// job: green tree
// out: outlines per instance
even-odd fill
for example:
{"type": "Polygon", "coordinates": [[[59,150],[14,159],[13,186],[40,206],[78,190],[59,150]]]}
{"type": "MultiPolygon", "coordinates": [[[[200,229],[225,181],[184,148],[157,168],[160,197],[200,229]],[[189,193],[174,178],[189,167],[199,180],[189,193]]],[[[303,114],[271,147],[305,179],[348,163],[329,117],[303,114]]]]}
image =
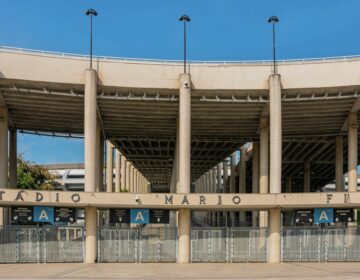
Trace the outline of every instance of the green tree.
{"type": "Polygon", "coordinates": [[[55,177],[51,172],[42,166],[36,164],[25,160],[22,155],[19,155],[17,159],[17,188],[22,189],[46,190],[53,190],[56,184],[55,177]]]}

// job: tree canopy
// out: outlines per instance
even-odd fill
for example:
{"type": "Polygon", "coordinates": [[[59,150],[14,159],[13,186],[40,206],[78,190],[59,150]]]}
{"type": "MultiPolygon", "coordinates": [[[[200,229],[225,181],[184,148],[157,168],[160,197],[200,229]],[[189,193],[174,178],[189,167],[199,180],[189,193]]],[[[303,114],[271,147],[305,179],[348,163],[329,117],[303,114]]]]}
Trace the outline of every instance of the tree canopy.
{"type": "Polygon", "coordinates": [[[25,160],[22,155],[19,155],[17,159],[17,188],[22,189],[46,190],[51,190],[56,186],[55,176],[49,172],[49,170],[42,166],[25,160]]]}

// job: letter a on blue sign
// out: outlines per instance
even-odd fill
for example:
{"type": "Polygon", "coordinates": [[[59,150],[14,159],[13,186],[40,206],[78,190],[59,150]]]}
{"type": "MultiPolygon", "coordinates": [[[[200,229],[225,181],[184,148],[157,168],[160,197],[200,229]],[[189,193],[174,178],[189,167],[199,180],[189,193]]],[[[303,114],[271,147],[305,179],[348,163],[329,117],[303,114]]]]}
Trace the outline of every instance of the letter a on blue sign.
{"type": "Polygon", "coordinates": [[[333,209],[331,208],[316,208],[314,211],[314,216],[315,222],[316,224],[325,223],[333,223],[333,209]]]}
{"type": "Polygon", "coordinates": [[[34,207],[34,222],[38,222],[53,223],[54,221],[54,208],[52,207],[34,207]]]}
{"type": "Polygon", "coordinates": [[[131,209],[130,212],[130,222],[136,224],[148,224],[149,222],[149,209],[131,209]]]}

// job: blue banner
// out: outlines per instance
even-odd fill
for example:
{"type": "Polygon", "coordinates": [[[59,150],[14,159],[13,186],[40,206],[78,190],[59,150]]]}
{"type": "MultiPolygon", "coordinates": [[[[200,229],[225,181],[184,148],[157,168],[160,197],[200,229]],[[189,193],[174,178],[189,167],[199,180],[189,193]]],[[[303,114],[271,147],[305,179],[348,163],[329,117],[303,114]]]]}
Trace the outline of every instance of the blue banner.
{"type": "Polygon", "coordinates": [[[130,212],[130,223],[139,224],[148,224],[149,222],[149,209],[131,209],[130,212]]]}
{"type": "Polygon", "coordinates": [[[53,223],[54,221],[54,208],[52,207],[34,207],[34,222],[38,222],[53,223]]]}
{"type": "Polygon", "coordinates": [[[314,210],[314,214],[315,224],[326,223],[333,223],[333,208],[315,208],[314,210]]]}

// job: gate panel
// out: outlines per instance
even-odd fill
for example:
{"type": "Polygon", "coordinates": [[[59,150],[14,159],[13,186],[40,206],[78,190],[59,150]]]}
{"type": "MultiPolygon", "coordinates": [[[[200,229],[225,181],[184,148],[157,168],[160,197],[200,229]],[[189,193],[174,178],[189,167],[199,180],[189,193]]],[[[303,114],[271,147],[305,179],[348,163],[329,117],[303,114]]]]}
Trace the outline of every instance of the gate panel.
{"type": "Polygon", "coordinates": [[[248,262],[249,260],[249,244],[250,246],[249,237],[249,233],[250,233],[248,229],[234,228],[233,229],[232,227],[230,237],[231,235],[231,249],[232,247],[231,254],[230,254],[232,262],[248,262]]]}
{"type": "Polygon", "coordinates": [[[266,262],[267,260],[267,239],[268,233],[266,228],[261,228],[257,229],[250,229],[250,250],[249,261],[258,262],[266,262]]]}
{"type": "Polygon", "coordinates": [[[17,262],[25,262],[29,263],[34,262],[40,262],[41,258],[40,257],[40,236],[41,232],[40,228],[34,227],[18,227],[16,231],[17,247],[17,262]]]}
{"type": "Polygon", "coordinates": [[[321,233],[321,229],[314,227],[312,228],[302,228],[300,231],[300,261],[310,262],[319,261],[320,256],[321,240],[320,241],[321,233]]]}
{"type": "Polygon", "coordinates": [[[346,242],[347,248],[346,261],[360,261],[360,228],[358,227],[348,227],[346,233],[346,242]]]}
{"type": "Polygon", "coordinates": [[[17,262],[17,237],[16,233],[17,229],[13,227],[4,226],[0,228],[0,263],[13,263],[17,262]]]}
{"type": "Polygon", "coordinates": [[[192,228],[191,233],[191,258],[192,262],[227,262],[227,232],[226,228],[192,228]]]}
{"type": "Polygon", "coordinates": [[[68,226],[64,227],[50,227],[46,227],[43,229],[44,245],[45,249],[44,262],[83,262],[84,250],[83,242],[84,240],[84,231],[83,227],[72,227],[68,226]]]}
{"type": "Polygon", "coordinates": [[[98,240],[98,258],[99,262],[135,262],[137,254],[136,241],[138,233],[136,230],[130,229],[123,229],[116,227],[103,227],[99,229],[98,240]]]}
{"type": "Polygon", "coordinates": [[[284,227],[282,230],[282,260],[286,262],[287,261],[300,261],[301,259],[301,253],[300,232],[300,228],[292,227],[293,228],[284,227]]]}
{"type": "Polygon", "coordinates": [[[176,253],[177,241],[176,243],[177,235],[177,228],[165,227],[145,227],[140,230],[140,251],[139,260],[142,262],[176,262],[176,253]]]}
{"type": "Polygon", "coordinates": [[[332,228],[327,230],[328,239],[327,260],[328,261],[345,261],[346,257],[346,229],[344,228],[332,228]]]}

